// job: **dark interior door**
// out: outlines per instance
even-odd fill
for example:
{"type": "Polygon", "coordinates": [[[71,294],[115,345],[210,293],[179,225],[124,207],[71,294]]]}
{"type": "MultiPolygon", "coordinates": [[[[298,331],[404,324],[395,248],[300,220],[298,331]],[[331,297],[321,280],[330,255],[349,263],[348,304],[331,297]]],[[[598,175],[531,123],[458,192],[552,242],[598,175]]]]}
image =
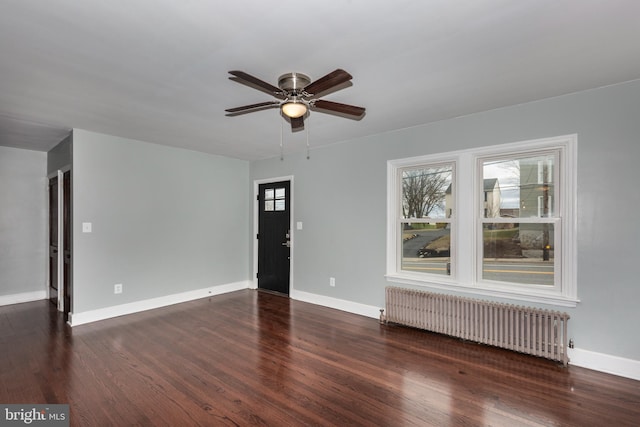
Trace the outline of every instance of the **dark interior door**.
{"type": "Polygon", "coordinates": [[[71,172],[69,170],[63,174],[63,251],[64,258],[63,267],[63,288],[65,320],[68,320],[68,316],[71,310],[71,172]]]}
{"type": "Polygon", "coordinates": [[[275,183],[260,184],[258,197],[259,205],[258,256],[258,288],[277,292],[289,295],[290,276],[290,219],[290,181],[283,181],[275,183]]]}
{"type": "Polygon", "coordinates": [[[50,287],[49,291],[50,301],[57,305],[58,301],[58,254],[59,250],[58,245],[58,178],[54,177],[49,180],[49,279],[50,287]]]}

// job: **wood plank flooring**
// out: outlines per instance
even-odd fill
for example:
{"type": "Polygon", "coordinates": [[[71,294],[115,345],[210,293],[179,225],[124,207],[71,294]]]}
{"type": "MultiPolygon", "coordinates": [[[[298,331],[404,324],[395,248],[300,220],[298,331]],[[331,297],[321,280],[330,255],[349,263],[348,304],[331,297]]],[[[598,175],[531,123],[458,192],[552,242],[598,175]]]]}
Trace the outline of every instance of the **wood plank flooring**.
{"type": "Polygon", "coordinates": [[[293,300],[264,292],[245,290],[77,327],[70,329],[47,301],[0,307],[0,403],[70,403],[72,426],[237,426],[254,425],[287,426],[295,425],[438,426],[640,426],[640,382],[572,366],[565,368],[549,361],[408,328],[380,324],[375,320],[293,300]]]}

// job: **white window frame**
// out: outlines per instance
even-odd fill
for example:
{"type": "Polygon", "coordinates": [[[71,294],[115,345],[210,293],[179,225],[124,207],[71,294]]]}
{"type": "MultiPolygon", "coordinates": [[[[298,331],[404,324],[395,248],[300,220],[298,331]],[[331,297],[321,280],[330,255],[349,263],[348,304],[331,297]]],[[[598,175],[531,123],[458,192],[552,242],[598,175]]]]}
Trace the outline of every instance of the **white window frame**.
{"type": "Polygon", "coordinates": [[[475,295],[510,299],[524,302],[549,304],[574,308],[578,303],[576,278],[577,260],[576,240],[577,170],[577,135],[561,136],[423,156],[392,160],[387,162],[387,259],[386,278],[390,282],[424,287],[430,289],[469,293],[475,295]],[[556,219],[553,232],[559,233],[555,250],[555,269],[556,285],[552,287],[484,281],[479,278],[478,272],[482,263],[482,247],[481,220],[483,213],[483,179],[479,164],[482,158],[521,156],[549,150],[559,150],[558,164],[553,168],[554,180],[560,199],[553,199],[556,219]],[[402,238],[399,225],[401,214],[401,184],[398,172],[405,168],[437,165],[444,163],[454,163],[453,192],[455,210],[451,219],[451,276],[406,271],[401,270],[402,238]]]}

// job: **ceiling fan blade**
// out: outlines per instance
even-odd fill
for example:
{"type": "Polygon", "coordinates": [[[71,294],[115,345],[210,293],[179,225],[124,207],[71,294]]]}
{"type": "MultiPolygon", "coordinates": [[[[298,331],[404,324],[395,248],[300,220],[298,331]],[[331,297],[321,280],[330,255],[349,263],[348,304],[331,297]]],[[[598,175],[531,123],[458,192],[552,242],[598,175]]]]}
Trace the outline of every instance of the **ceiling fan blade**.
{"type": "Polygon", "coordinates": [[[304,116],[300,116],[302,117],[294,118],[290,118],[291,123],[292,131],[295,131],[300,129],[304,127],[304,116]]]}
{"type": "Polygon", "coordinates": [[[336,70],[307,85],[303,90],[311,95],[320,93],[346,82],[352,79],[352,76],[347,72],[341,69],[336,69],[336,70]]]}
{"type": "Polygon", "coordinates": [[[259,87],[265,90],[275,96],[282,95],[283,91],[279,88],[268,83],[262,80],[248,74],[242,71],[236,71],[229,71],[229,73],[239,79],[259,87]]]}
{"type": "Polygon", "coordinates": [[[234,113],[249,112],[253,112],[251,110],[270,108],[272,107],[279,106],[280,102],[276,101],[268,101],[266,102],[252,104],[239,107],[231,108],[224,110],[231,115],[234,113]]]}
{"type": "Polygon", "coordinates": [[[351,116],[358,117],[362,116],[366,112],[365,108],[356,106],[339,103],[330,101],[322,100],[316,100],[313,104],[314,107],[318,109],[322,109],[331,111],[351,116]]]}

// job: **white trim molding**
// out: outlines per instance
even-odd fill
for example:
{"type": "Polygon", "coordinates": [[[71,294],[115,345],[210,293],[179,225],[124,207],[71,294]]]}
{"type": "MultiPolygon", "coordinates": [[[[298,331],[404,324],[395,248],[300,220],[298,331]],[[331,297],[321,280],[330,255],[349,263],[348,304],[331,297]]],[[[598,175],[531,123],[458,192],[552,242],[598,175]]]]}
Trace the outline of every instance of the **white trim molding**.
{"type": "Polygon", "coordinates": [[[0,296],[0,306],[10,305],[41,300],[48,299],[48,290],[42,290],[38,291],[28,292],[16,294],[4,295],[0,296]]]}
{"type": "Polygon", "coordinates": [[[570,360],[569,364],[627,378],[640,381],[640,361],[591,351],[577,348],[567,350],[570,360]]]}
{"type": "Polygon", "coordinates": [[[371,306],[354,302],[321,295],[296,290],[292,290],[290,296],[292,299],[310,303],[330,308],[336,309],[350,313],[378,319],[380,315],[380,307],[371,306]]]}
{"type": "Polygon", "coordinates": [[[249,289],[251,285],[251,281],[242,281],[232,283],[170,295],[139,301],[77,313],[70,313],[68,323],[73,327],[84,324],[107,319],[154,309],[185,302],[231,292],[244,289],[249,289]]]}

